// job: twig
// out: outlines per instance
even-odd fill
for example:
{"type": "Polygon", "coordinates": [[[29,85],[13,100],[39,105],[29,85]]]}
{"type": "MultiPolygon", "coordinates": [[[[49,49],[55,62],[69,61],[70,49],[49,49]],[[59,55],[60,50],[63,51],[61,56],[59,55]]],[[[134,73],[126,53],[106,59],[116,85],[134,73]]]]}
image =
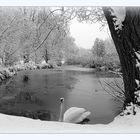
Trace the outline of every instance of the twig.
{"type": "Polygon", "coordinates": [[[123,78],[122,75],[122,73],[121,72],[117,72],[109,70],[109,72],[116,74],[121,78],[123,78]]]}
{"type": "MultiPolygon", "coordinates": [[[[104,87],[99,79],[99,82],[104,91],[105,91],[109,94],[115,98],[116,98],[122,102],[123,104],[124,102],[124,100],[123,100],[114,94],[113,95],[110,91],[105,88],[104,87]]],[[[112,92],[114,93],[114,91],[112,92]]]]}

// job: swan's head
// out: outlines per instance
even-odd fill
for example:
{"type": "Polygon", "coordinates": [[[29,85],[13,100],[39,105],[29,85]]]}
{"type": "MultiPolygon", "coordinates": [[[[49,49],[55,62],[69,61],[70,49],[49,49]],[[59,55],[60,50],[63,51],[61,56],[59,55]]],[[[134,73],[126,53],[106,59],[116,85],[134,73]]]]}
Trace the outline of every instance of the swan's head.
{"type": "Polygon", "coordinates": [[[64,102],[64,98],[60,98],[60,102],[63,103],[64,102]]]}

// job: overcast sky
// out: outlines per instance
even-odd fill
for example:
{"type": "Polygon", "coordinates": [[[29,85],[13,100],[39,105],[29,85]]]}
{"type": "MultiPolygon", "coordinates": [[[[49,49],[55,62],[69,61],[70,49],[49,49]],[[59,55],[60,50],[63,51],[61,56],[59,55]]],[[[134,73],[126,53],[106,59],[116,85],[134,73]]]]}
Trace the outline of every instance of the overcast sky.
{"type": "Polygon", "coordinates": [[[71,36],[75,38],[75,41],[78,47],[81,47],[89,49],[93,46],[94,42],[94,41],[97,37],[103,39],[108,38],[109,36],[107,32],[108,31],[107,27],[105,28],[101,31],[100,30],[100,24],[98,23],[94,24],[86,23],[79,23],[76,19],[74,20],[73,20],[70,26],[70,28],[71,36]]]}

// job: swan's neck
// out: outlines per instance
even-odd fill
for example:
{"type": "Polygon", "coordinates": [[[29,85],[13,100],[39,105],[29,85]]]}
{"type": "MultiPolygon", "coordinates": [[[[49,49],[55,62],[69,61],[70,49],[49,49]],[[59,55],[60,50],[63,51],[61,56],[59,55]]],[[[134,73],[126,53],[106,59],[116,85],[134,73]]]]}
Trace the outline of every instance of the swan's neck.
{"type": "Polygon", "coordinates": [[[64,103],[61,103],[60,106],[60,113],[59,118],[59,122],[62,122],[63,121],[64,109],[64,103]]]}

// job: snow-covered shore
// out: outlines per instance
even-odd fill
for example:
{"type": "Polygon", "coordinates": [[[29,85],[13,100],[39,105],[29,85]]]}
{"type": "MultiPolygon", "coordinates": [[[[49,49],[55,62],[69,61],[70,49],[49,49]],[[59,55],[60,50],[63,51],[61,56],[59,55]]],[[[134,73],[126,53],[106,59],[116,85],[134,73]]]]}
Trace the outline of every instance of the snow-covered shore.
{"type": "Polygon", "coordinates": [[[28,63],[18,64],[12,66],[6,67],[0,66],[0,83],[6,80],[7,79],[11,78],[12,77],[16,74],[17,74],[18,71],[27,70],[43,69],[45,69],[57,67],[58,66],[54,64],[56,63],[50,61],[49,63],[44,62],[39,64],[35,64],[35,63],[31,61],[31,62],[28,63]]]}
{"type": "Polygon", "coordinates": [[[86,125],[74,124],[58,122],[49,121],[45,121],[35,120],[23,117],[12,116],[3,114],[0,114],[0,133],[140,133],[140,114],[138,111],[137,115],[119,116],[117,116],[114,120],[114,121],[109,124],[103,125],[104,124],[90,125],[86,125]]]}

